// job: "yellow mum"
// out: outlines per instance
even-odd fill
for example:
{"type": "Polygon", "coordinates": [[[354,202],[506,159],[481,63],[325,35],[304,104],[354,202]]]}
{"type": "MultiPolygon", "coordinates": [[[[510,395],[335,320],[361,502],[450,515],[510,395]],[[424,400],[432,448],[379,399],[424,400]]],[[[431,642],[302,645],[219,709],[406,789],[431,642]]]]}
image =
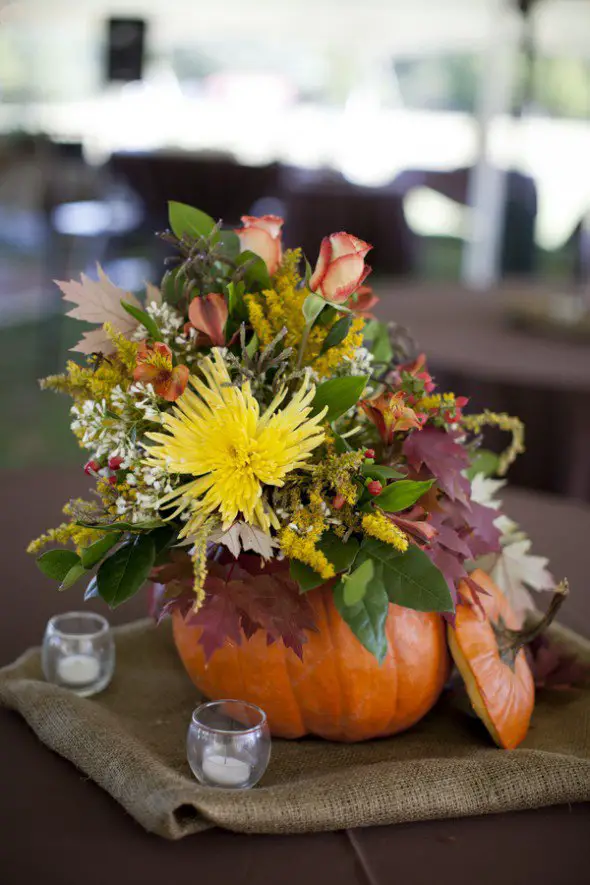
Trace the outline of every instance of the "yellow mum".
{"type": "Polygon", "coordinates": [[[283,409],[278,408],[287,396],[287,389],[281,389],[263,415],[247,381],[239,388],[232,385],[227,368],[218,350],[213,349],[213,359],[207,357],[199,364],[205,382],[191,375],[189,382],[195,391],[188,388],[163,419],[164,433],[146,434],[156,444],[149,450],[148,465],[164,467],[169,474],[187,474],[196,477],[163,498],[161,504],[174,503],[177,508],[170,518],[189,509],[191,516],[182,534],[190,537],[208,515],[219,514],[225,529],[240,515],[249,523],[268,531],[271,526],[279,528],[279,521],[262,493],[265,486],[282,486],[288,473],[300,467],[325,437],[320,425],[326,411],[310,418],[315,388],[307,378],[283,409]]]}

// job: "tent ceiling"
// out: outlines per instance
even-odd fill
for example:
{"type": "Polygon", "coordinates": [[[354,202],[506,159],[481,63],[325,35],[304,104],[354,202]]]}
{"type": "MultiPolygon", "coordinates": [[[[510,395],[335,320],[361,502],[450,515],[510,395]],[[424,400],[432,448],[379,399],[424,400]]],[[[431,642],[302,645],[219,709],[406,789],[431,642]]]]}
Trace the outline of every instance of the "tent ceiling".
{"type": "MultiPolygon", "coordinates": [[[[149,19],[160,43],[194,42],[233,40],[237,38],[299,42],[347,48],[361,44],[366,51],[398,53],[477,48],[487,44],[498,20],[499,10],[510,6],[509,0],[405,0],[300,0],[226,0],[218,4],[196,0],[99,0],[13,0],[14,20],[28,24],[63,24],[101,19],[111,15],[140,15],[149,19]]],[[[536,40],[542,52],[590,55],[590,0],[537,0],[534,15],[536,40]]],[[[0,7],[8,0],[0,0],[0,7]]]]}

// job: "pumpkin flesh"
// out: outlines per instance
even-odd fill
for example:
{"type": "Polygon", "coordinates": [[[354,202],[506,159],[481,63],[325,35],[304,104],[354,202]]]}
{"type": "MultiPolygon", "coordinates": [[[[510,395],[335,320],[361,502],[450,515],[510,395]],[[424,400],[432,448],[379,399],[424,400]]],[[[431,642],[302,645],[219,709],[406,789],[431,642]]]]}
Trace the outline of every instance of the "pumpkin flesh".
{"type": "MultiPolygon", "coordinates": [[[[499,746],[508,749],[516,748],[526,738],[534,706],[535,695],[534,682],[523,648],[513,656],[501,654],[497,631],[499,624],[517,631],[522,625],[505,596],[484,572],[477,570],[471,576],[488,594],[479,596],[486,616],[475,606],[463,605],[457,607],[454,627],[448,626],[448,636],[451,653],[465,684],[473,708],[499,746]]],[[[464,584],[461,589],[464,596],[469,597],[469,588],[464,584]]]]}

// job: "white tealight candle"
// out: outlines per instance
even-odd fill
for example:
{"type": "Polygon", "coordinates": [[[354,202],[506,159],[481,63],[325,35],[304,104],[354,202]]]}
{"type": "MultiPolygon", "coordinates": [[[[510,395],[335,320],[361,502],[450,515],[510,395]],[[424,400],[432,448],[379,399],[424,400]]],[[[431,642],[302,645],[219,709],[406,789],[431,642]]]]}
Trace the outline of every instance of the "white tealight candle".
{"type": "Polygon", "coordinates": [[[60,658],[57,665],[57,673],[60,681],[65,684],[73,686],[79,686],[91,684],[97,680],[100,674],[100,664],[96,657],[85,655],[76,654],[60,658]]]}
{"type": "Polygon", "coordinates": [[[245,785],[249,780],[251,773],[251,766],[246,762],[231,756],[224,756],[216,754],[208,754],[203,760],[202,769],[204,774],[210,782],[225,786],[233,786],[237,787],[245,785]]]}

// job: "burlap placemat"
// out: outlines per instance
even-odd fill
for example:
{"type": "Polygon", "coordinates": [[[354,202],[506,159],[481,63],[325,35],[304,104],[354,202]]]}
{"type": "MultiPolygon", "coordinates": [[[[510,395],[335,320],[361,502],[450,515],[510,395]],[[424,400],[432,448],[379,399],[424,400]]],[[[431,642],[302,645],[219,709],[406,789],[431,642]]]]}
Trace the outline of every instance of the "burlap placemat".
{"type": "MultiPolygon", "coordinates": [[[[173,840],[215,825],[246,833],[296,833],[499,812],[590,800],[590,690],[540,693],[531,730],[523,747],[511,752],[494,749],[479,723],[455,710],[446,695],[432,713],[410,731],[393,738],[353,745],[334,744],[317,740],[274,741],[269,769],[258,788],[237,793],[201,787],[193,778],[185,758],[185,736],[191,713],[200,698],[176,656],[168,623],[156,628],[146,620],[116,630],[117,660],[116,676],[107,691],[89,700],[42,681],[39,650],[32,649],[12,665],[0,671],[0,703],[19,711],[46,745],[68,759],[111,794],[146,829],[173,840]]],[[[560,638],[590,663],[590,643],[560,628],[560,638]]]]}

